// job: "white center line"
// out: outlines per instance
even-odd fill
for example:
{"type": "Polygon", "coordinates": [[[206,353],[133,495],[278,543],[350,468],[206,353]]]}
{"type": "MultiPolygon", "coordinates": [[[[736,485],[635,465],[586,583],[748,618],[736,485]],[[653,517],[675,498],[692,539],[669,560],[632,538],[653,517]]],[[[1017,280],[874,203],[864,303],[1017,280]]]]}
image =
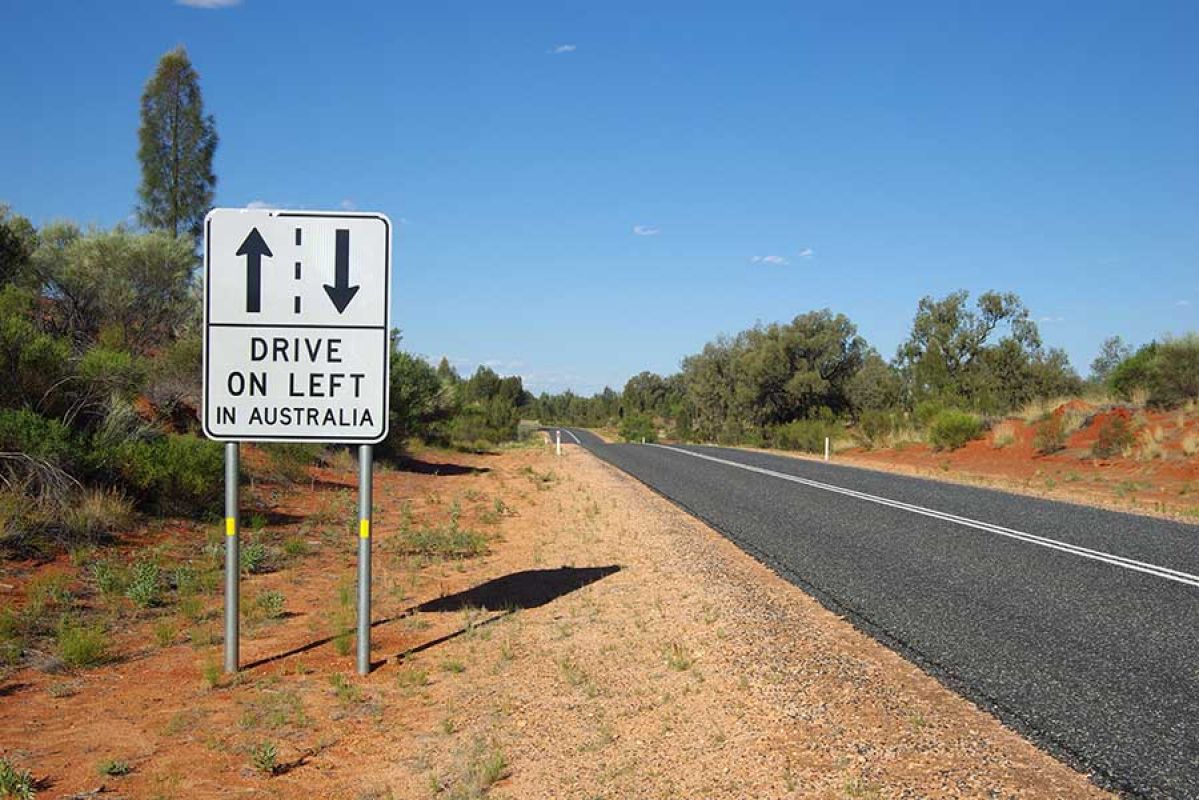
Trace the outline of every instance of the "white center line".
{"type": "Polygon", "coordinates": [[[665,445],[654,445],[663,449],[823,490],[930,517],[1090,559],[1199,588],[1199,576],[1176,570],[1004,527],[920,506],[865,493],[772,470],[665,445]]]}

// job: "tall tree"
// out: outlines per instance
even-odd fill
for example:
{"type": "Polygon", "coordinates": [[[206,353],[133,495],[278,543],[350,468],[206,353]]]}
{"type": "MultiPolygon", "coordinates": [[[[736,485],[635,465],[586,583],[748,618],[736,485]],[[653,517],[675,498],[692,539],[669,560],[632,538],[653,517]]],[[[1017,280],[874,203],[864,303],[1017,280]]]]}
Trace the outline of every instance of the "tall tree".
{"type": "Polygon", "coordinates": [[[1092,379],[1098,383],[1106,383],[1118,366],[1133,354],[1132,348],[1118,335],[1105,339],[1096,358],[1091,363],[1091,371],[1092,379]]]}
{"type": "Polygon", "coordinates": [[[218,141],[213,116],[205,116],[198,77],[184,48],[179,47],[162,57],[142,96],[138,155],[142,168],[138,217],[141,224],[150,229],[166,230],[176,237],[186,233],[194,238],[200,235],[204,216],[211,206],[216,179],[211,166],[218,141]]]}

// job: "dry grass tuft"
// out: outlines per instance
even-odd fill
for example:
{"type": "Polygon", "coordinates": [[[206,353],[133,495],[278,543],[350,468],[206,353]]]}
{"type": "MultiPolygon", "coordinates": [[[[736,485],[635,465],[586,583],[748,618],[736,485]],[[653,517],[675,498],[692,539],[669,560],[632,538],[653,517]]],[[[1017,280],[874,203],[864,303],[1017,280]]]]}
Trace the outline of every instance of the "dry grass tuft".
{"type": "Polygon", "coordinates": [[[992,447],[996,449],[1003,449],[1015,443],[1016,439],[1016,432],[1014,423],[1008,421],[1004,421],[995,426],[992,432],[992,447]]]}

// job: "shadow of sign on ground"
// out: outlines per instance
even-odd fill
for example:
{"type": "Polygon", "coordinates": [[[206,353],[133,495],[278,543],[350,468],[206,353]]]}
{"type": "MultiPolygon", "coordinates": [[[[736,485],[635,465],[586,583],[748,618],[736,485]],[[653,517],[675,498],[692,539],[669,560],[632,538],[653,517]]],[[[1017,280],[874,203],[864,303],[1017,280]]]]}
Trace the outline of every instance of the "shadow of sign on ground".
{"type": "MultiPolygon", "coordinates": [[[[493,616],[472,624],[476,628],[492,624],[517,611],[540,607],[619,571],[620,565],[524,570],[495,578],[469,589],[409,607],[391,617],[372,621],[371,628],[393,623],[417,613],[436,613],[457,612],[472,609],[494,612],[493,616]]],[[[282,653],[264,657],[243,666],[246,671],[307,652],[332,642],[337,636],[326,636],[282,653]]],[[[462,627],[442,636],[407,649],[390,658],[372,662],[372,671],[390,660],[398,661],[408,656],[424,651],[462,635],[468,628],[462,627]]]]}

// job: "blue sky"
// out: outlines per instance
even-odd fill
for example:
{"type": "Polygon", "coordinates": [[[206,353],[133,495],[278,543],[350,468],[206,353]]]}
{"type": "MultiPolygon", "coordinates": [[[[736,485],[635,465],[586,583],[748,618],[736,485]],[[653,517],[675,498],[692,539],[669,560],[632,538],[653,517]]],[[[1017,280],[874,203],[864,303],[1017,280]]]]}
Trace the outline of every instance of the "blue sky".
{"type": "Polygon", "coordinates": [[[993,288],[1019,292],[1039,320],[1046,343],[1065,348],[1083,373],[1105,335],[1120,334],[1134,343],[1199,327],[1199,2],[1093,2],[525,3],[195,2],[21,2],[5,1],[5,46],[0,51],[0,199],[39,224],[62,217],[109,226],[127,218],[136,200],[137,99],[160,54],[180,43],[188,47],[219,130],[217,205],[375,209],[396,220],[396,320],[408,348],[434,359],[446,354],[465,371],[484,361],[540,390],[616,388],[641,368],[667,373],[714,336],[826,306],[849,315],[885,356],[892,356],[922,295],[993,288]]]}

